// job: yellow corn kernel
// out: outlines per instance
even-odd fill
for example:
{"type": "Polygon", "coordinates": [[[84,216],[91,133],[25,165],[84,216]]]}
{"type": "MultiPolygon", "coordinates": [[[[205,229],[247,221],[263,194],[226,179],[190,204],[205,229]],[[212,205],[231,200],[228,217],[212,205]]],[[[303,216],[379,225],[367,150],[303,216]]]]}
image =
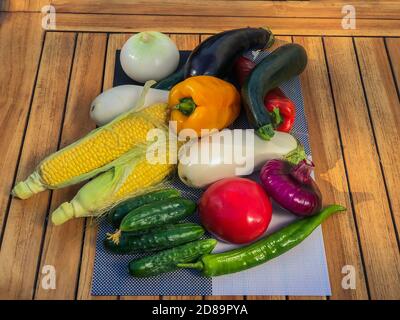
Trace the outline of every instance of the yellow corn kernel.
{"type": "Polygon", "coordinates": [[[35,172],[31,174],[26,181],[21,182],[16,185],[13,191],[13,195],[25,199],[39,192],[49,188],[52,189],[76,183],[89,178],[97,174],[96,170],[103,167],[115,160],[135,146],[146,142],[146,137],[149,130],[154,128],[159,124],[163,124],[167,121],[168,111],[167,104],[161,103],[146,108],[139,112],[131,112],[113,121],[108,124],[93,131],[83,138],[50,156],[41,162],[35,172]]]}
{"type": "MultiPolygon", "coordinates": [[[[129,150],[137,144],[145,142],[147,133],[150,129],[154,128],[154,124],[149,120],[143,117],[139,117],[134,112],[128,116],[115,123],[110,127],[96,135],[70,149],[66,150],[45,162],[40,167],[40,171],[45,184],[51,186],[56,186],[77,176],[87,173],[108,163],[114,160],[129,150]]],[[[165,105],[161,104],[148,108],[143,111],[143,115],[151,115],[158,121],[166,122],[166,110],[165,105]]]]}
{"type": "Polygon", "coordinates": [[[120,187],[111,201],[114,203],[120,201],[128,196],[141,190],[159,183],[172,171],[173,165],[167,164],[150,164],[144,159],[138,163],[132,172],[127,178],[121,187],[120,187]]]}
{"type": "Polygon", "coordinates": [[[150,164],[144,156],[136,162],[127,166],[118,166],[100,175],[86,184],[70,202],[66,202],[60,205],[52,214],[51,220],[55,225],[59,225],[73,218],[81,217],[96,216],[102,213],[113,204],[125,200],[131,195],[143,192],[147,189],[160,183],[173,171],[175,165],[166,163],[164,164],[150,164]]]}

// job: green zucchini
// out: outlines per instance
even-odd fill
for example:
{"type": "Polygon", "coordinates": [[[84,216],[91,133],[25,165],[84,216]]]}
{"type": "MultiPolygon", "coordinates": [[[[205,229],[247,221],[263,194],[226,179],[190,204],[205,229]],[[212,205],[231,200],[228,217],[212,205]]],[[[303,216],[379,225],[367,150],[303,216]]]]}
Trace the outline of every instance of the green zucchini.
{"type": "Polygon", "coordinates": [[[298,75],[305,69],[307,62],[307,55],[305,49],[301,46],[297,44],[287,44],[280,47],[267,56],[258,64],[255,67],[247,78],[241,90],[241,94],[243,103],[250,125],[255,129],[257,134],[264,140],[268,140],[274,136],[274,128],[271,117],[264,105],[264,98],[267,93],[293,77],[298,75]]]}
{"type": "Polygon", "coordinates": [[[180,69],[172,74],[166,78],[162,80],[161,80],[152,86],[152,88],[164,90],[170,90],[178,83],[184,80],[184,69],[182,66],[180,69]]]}
{"type": "Polygon", "coordinates": [[[179,223],[181,224],[168,225],[152,229],[147,233],[138,236],[138,234],[134,232],[125,232],[121,233],[118,244],[107,238],[104,241],[105,248],[114,253],[121,254],[126,254],[136,252],[142,252],[162,250],[196,240],[203,236],[205,232],[204,228],[197,224],[191,223],[179,223]]]}
{"type": "Polygon", "coordinates": [[[144,205],[129,212],[122,220],[119,229],[123,232],[128,232],[138,231],[171,223],[177,222],[194,213],[196,209],[196,203],[190,200],[181,198],[172,198],[151,203],[151,204],[144,205]]]}
{"type": "Polygon", "coordinates": [[[199,240],[166,250],[160,252],[154,255],[145,257],[131,261],[128,267],[130,274],[135,277],[149,277],[158,275],[166,272],[170,272],[178,269],[177,265],[183,263],[194,261],[203,255],[211,252],[215,247],[218,242],[214,239],[206,239],[204,240],[199,240]]]}
{"type": "Polygon", "coordinates": [[[158,190],[152,192],[137,196],[133,198],[127,200],[121,203],[110,210],[109,214],[109,218],[111,222],[114,227],[118,228],[123,218],[131,211],[139,207],[153,202],[171,198],[178,197],[180,196],[180,191],[172,188],[168,188],[164,189],[158,190]]]}

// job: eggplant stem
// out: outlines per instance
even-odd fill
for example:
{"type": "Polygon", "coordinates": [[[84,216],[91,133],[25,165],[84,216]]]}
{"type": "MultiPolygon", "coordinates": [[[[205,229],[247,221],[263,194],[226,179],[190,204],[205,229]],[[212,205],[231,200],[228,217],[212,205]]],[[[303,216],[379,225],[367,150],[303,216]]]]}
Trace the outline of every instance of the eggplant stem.
{"type": "Polygon", "coordinates": [[[296,165],[303,160],[307,159],[307,155],[306,154],[303,146],[302,146],[299,141],[296,149],[295,149],[290,152],[285,156],[285,160],[291,163],[292,164],[296,165]]]}
{"type": "Polygon", "coordinates": [[[312,179],[311,177],[311,173],[314,167],[314,165],[311,161],[309,162],[305,159],[300,162],[291,169],[290,174],[294,179],[303,184],[308,184],[310,183],[312,179]]]}
{"type": "Polygon", "coordinates": [[[266,45],[264,49],[271,47],[274,43],[275,41],[275,37],[271,30],[267,27],[263,27],[263,29],[270,33],[270,35],[266,45]]]}

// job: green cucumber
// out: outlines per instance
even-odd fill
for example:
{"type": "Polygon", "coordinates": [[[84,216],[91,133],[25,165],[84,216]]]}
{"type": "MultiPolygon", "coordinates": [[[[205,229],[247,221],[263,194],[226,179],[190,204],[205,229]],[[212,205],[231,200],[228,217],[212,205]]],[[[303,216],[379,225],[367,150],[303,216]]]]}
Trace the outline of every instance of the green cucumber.
{"type": "Polygon", "coordinates": [[[111,222],[114,227],[118,228],[123,218],[131,211],[139,207],[153,202],[171,198],[180,197],[180,191],[170,188],[158,190],[152,192],[137,196],[133,198],[127,200],[123,202],[111,209],[109,213],[109,217],[111,222]]]}
{"type": "Polygon", "coordinates": [[[166,250],[160,252],[154,255],[145,257],[131,261],[128,267],[130,274],[135,277],[149,277],[158,275],[166,272],[170,272],[178,269],[177,265],[183,263],[194,261],[201,257],[202,255],[210,253],[215,247],[218,242],[214,239],[207,239],[203,240],[199,240],[166,250]]]}
{"type": "Polygon", "coordinates": [[[162,250],[173,247],[196,240],[203,236],[205,232],[204,228],[197,224],[191,223],[179,223],[181,224],[168,225],[152,229],[147,233],[138,236],[137,233],[127,232],[121,233],[118,244],[107,238],[104,241],[105,248],[114,253],[121,254],[126,254],[136,252],[142,252],[162,250]]]}
{"type": "Polygon", "coordinates": [[[264,140],[268,140],[274,136],[274,128],[271,117],[264,105],[264,98],[267,93],[293,77],[298,75],[305,69],[307,62],[307,55],[305,49],[301,46],[297,44],[287,44],[280,47],[267,56],[259,63],[255,67],[247,78],[241,90],[241,94],[243,103],[250,125],[255,129],[257,134],[264,140]]]}
{"type": "Polygon", "coordinates": [[[184,80],[184,69],[182,66],[180,69],[172,74],[166,78],[162,80],[161,80],[152,86],[152,88],[164,90],[170,90],[178,83],[184,80]]]}
{"type": "Polygon", "coordinates": [[[190,200],[181,198],[172,198],[151,203],[151,204],[144,205],[129,212],[122,220],[119,229],[123,232],[128,232],[139,231],[154,227],[177,222],[194,213],[196,209],[196,203],[190,200]]]}

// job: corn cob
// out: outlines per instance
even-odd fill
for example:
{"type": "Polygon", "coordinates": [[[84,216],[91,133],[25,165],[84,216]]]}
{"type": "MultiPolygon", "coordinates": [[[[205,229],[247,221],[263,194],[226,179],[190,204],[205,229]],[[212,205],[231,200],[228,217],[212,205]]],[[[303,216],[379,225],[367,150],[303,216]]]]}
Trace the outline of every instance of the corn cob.
{"type": "Polygon", "coordinates": [[[136,158],[132,159],[127,163],[118,165],[95,178],[82,187],[73,199],[69,202],[62,203],[52,214],[51,220],[55,225],[59,225],[73,218],[79,217],[98,216],[114,205],[134,195],[144,192],[153,186],[161,183],[173,170],[176,165],[167,163],[153,164],[149,163],[145,156],[142,154],[136,158]]]}
{"type": "Polygon", "coordinates": [[[32,174],[24,181],[18,183],[13,189],[12,194],[22,199],[28,198],[34,194],[42,191],[46,189],[54,189],[74,184],[90,178],[101,172],[105,171],[114,165],[113,161],[118,161],[118,158],[136,146],[145,142],[147,133],[151,129],[166,123],[168,110],[167,104],[161,103],[146,108],[141,111],[130,111],[118,117],[113,121],[104,126],[94,130],[83,138],[51,155],[43,160],[32,174]]]}

